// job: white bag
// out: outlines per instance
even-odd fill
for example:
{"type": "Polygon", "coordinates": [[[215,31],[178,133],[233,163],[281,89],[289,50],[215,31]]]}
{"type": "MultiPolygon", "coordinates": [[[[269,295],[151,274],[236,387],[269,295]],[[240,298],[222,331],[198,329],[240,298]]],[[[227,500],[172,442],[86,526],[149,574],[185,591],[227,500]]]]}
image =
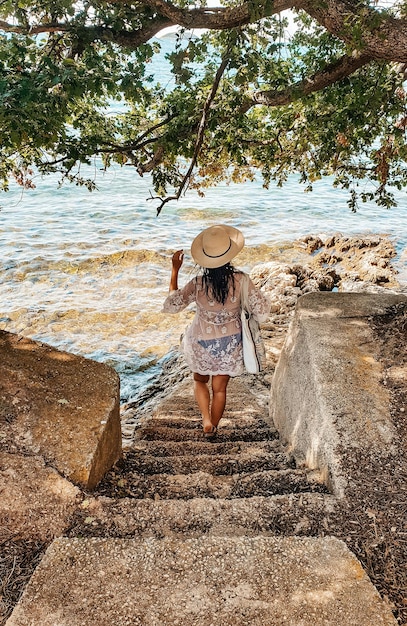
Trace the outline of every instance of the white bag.
{"type": "Polygon", "coordinates": [[[266,361],[265,346],[262,338],[259,324],[249,310],[248,293],[248,283],[249,279],[247,275],[243,275],[241,287],[241,310],[242,332],[243,357],[245,368],[248,373],[256,374],[265,368],[266,361]]]}

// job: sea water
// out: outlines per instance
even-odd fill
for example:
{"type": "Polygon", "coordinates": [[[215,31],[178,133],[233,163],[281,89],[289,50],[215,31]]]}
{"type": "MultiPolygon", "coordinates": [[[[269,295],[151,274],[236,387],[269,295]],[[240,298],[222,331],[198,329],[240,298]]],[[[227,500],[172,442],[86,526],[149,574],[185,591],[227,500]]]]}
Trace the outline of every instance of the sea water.
{"type": "Polygon", "coordinates": [[[358,212],[352,213],[347,205],[348,193],[332,187],[332,181],[327,179],[315,184],[313,193],[306,193],[293,175],[282,188],[273,185],[264,190],[261,180],[237,185],[220,185],[200,197],[191,192],[176,202],[166,204],[160,215],[156,215],[157,202],[149,200],[152,187],[149,177],[140,178],[134,168],[114,166],[105,173],[95,160],[93,171],[86,172],[96,177],[97,190],[93,192],[68,184],[59,189],[57,177],[35,178],[36,188],[25,191],[16,185],[0,197],[0,328],[42,341],[61,349],[102,361],[114,367],[120,373],[122,401],[134,399],[158,373],[161,359],[178,342],[180,333],[191,314],[187,313],[169,317],[163,314],[161,308],[168,291],[172,253],[183,248],[187,256],[180,274],[180,284],[184,284],[196,272],[188,251],[191,241],[204,228],[215,223],[227,223],[243,230],[250,253],[244,257],[244,270],[266,259],[268,251],[307,234],[326,237],[339,231],[344,235],[384,234],[390,236],[396,245],[401,280],[405,276],[402,264],[407,246],[407,200],[405,192],[398,193],[398,206],[387,210],[371,204],[362,204],[358,212]]]}

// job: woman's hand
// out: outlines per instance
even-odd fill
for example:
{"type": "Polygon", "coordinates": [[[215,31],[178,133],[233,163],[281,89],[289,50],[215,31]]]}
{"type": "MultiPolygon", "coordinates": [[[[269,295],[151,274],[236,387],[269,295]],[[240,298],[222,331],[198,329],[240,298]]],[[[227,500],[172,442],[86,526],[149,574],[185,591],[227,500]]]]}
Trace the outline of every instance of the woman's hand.
{"type": "Polygon", "coordinates": [[[184,257],[184,255],[183,250],[178,250],[173,254],[172,259],[172,266],[175,270],[179,271],[183,263],[184,257]]]}
{"type": "Polygon", "coordinates": [[[179,270],[183,264],[184,256],[183,250],[178,250],[173,254],[172,259],[172,270],[170,282],[170,292],[178,289],[178,274],[179,270]]]}

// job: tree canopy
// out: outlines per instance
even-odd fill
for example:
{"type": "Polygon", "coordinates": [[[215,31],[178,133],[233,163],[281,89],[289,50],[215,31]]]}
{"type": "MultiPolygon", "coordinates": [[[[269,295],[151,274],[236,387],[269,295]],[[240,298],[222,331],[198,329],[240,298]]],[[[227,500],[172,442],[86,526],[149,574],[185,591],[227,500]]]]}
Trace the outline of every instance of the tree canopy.
{"type": "Polygon", "coordinates": [[[385,208],[394,204],[393,190],[407,186],[407,99],[404,85],[407,73],[407,0],[384,6],[357,0],[224,0],[221,7],[187,0],[44,0],[1,0],[0,5],[0,181],[6,191],[12,178],[26,188],[33,186],[32,171],[59,172],[61,179],[93,187],[95,182],[83,173],[83,166],[97,158],[105,168],[114,163],[133,167],[136,175],[152,174],[152,193],[159,209],[191,188],[203,194],[206,187],[224,180],[237,182],[251,179],[260,171],[265,187],[273,180],[282,185],[290,173],[297,173],[307,189],[322,176],[332,176],[333,184],[349,189],[352,210],[360,200],[374,200],[385,208]],[[174,79],[167,85],[160,84],[152,69],[152,60],[160,51],[159,31],[170,26],[178,27],[173,51],[167,55],[174,79]],[[287,9],[295,23],[288,34],[287,9]]]}

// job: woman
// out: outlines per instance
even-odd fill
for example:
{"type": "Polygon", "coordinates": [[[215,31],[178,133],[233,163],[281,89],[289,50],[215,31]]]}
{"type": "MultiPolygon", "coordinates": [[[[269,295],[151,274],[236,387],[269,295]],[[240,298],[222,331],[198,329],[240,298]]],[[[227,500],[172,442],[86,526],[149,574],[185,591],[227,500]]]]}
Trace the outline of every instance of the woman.
{"type": "MultiPolygon", "coordinates": [[[[196,314],[191,324],[186,330],[181,346],[187,363],[193,373],[195,397],[201,411],[203,423],[203,431],[206,436],[214,436],[226,405],[226,390],[230,377],[242,374],[243,368],[242,337],[240,311],[240,294],[243,272],[237,270],[229,263],[244,246],[244,235],[236,228],[223,225],[216,225],[203,230],[194,240],[191,247],[191,254],[196,263],[203,268],[202,275],[191,280],[182,289],[178,289],[178,274],[183,262],[183,250],[176,251],[172,258],[172,270],[170,284],[170,292],[164,304],[163,311],[169,313],[178,313],[194,301],[196,305],[196,314]],[[212,399],[211,403],[208,383],[211,375],[212,399]]],[[[254,287],[253,283],[249,280],[248,294],[251,311],[259,322],[264,321],[268,316],[270,305],[263,293],[254,287]]]]}

